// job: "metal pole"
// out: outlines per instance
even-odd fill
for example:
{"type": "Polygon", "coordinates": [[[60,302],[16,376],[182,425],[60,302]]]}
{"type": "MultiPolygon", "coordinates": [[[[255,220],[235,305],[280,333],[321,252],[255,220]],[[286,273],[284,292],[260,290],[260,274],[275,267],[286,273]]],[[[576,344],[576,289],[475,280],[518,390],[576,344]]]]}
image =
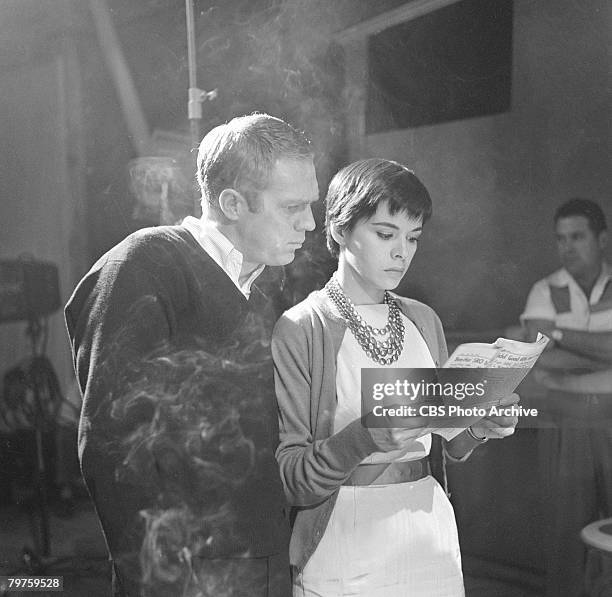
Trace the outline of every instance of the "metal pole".
{"type": "MultiPolygon", "coordinates": [[[[185,0],[186,4],[186,19],[187,39],[188,61],[189,85],[188,96],[188,116],[190,124],[191,143],[193,148],[198,147],[200,141],[199,122],[202,116],[201,104],[202,98],[202,92],[197,86],[197,68],[196,53],[195,30],[195,24],[193,0],[185,0]]],[[[195,195],[193,213],[197,216],[199,209],[199,198],[195,195]]]]}
{"type": "Polygon", "coordinates": [[[36,481],[41,519],[40,524],[41,555],[46,558],[50,553],[49,509],[47,487],[47,475],[43,441],[43,430],[46,426],[45,410],[40,386],[42,373],[37,370],[39,357],[37,347],[41,332],[41,324],[39,320],[32,316],[28,324],[27,333],[30,337],[31,343],[32,359],[29,372],[31,377],[35,407],[35,432],[36,454],[36,481]]]}
{"type": "Polygon", "coordinates": [[[192,142],[196,147],[199,142],[199,121],[202,117],[201,108],[201,96],[202,92],[198,89],[197,82],[197,64],[196,53],[195,30],[195,24],[193,0],[186,0],[186,16],[187,36],[189,87],[188,116],[190,123],[192,142]]]}

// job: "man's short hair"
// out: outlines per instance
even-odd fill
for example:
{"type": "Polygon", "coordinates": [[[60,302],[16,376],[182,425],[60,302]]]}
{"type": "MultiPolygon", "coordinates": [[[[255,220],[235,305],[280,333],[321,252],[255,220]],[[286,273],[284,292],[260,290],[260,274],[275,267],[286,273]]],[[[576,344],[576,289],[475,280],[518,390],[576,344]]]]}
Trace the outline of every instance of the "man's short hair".
{"type": "Polygon", "coordinates": [[[200,144],[197,159],[197,179],[201,189],[202,201],[218,209],[217,200],[222,191],[229,188],[236,189],[244,195],[252,211],[258,211],[257,193],[266,187],[271,171],[278,159],[302,159],[314,157],[311,144],[304,134],[280,119],[263,113],[256,113],[247,116],[237,117],[225,124],[215,127],[205,136],[200,144]]]}
{"type": "Polygon", "coordinates": [[[597,235],[606,230],[607,230],[606,218],[600,206],[592,200],[580,198],[572,198],[560,206],[555,213],[554,220],[555,226],[559,219],[575,216],[582,216],[586,218],[589,226],[593,232],[597,235]]]}
{"type": "Polygon", "coordinates": [[[339,256],[339,247],[331,233],[331,228],[334,224],[339,231],[350,231],[360,219],[372,218],[381,202],[386,201],[390,215],[403,211],[416,220],[421,218],[424,224],[432,214],[432,203],[428,191],[412,171],[398,162],[383,159],[373,158],[354,162],[340,170],[331,180],[326,198],[326,228],[327,246],[332,256],[339,256]]]}

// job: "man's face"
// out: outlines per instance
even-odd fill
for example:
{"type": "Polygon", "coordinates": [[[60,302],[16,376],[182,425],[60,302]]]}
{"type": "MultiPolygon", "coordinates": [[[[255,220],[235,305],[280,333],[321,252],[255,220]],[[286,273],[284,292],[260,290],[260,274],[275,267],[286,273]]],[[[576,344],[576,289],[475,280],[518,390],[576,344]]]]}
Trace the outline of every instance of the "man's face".
{"type": "Polygon", "coordinates": [[[604,232],[598,235],[590,228],[587,218],[583,216],[578,215],[561,218],[557,221],[555,229],[559,254],[562,264],[572,276],[577,277],[593,271],[600,267],[603,258],[604,240],[604,232]]]}
{"type": "Polygon", "coordinates": [[[239,238],[238,248],[243,254],[245,264],[278,266],[288,264],[294,259],[296,250],[301,247],[305,239],[305,232],[314,230],[315,223],[310,205],[318,199],[319,193],[315,170],[312,159],[306,159],[279,159],[270,173],[267,187],[258,193],[258,207],[256,212],[249,211],[244,213],[237,225],[239,238]]]}

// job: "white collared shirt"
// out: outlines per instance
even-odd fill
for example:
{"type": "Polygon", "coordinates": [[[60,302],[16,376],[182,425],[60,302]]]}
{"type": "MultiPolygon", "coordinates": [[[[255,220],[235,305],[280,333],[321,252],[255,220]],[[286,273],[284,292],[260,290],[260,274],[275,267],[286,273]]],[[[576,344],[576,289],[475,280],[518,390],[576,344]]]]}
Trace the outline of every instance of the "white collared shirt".
{"type": "Polygon", "coordinates": [[[263,271],[266,265],[259,265],[242,285],[239,280],[243,262],[243,254],[237,250],[228,238],[210,221],[188,216],[183,220],[182,224],[192,235],[204,250],[225,272],[244,296],[248,299],[250,295],[252,283],[263,271]]]}
{"type": "Polygon", "coordinates": [[[521,316],[521,320],[532,319],[554,320],[556,327],[589,331],[607,331],[612,330],[612,268],[608,263],[603,262],[601,272],[588,298],[568,271],[562,268],[536,283],[530,291],[524,311],[521,316]],[[567,306],[562,312],[558,312],[553,303],[551,292],[555,289],[566,292],[569,299],[567,306]]]}

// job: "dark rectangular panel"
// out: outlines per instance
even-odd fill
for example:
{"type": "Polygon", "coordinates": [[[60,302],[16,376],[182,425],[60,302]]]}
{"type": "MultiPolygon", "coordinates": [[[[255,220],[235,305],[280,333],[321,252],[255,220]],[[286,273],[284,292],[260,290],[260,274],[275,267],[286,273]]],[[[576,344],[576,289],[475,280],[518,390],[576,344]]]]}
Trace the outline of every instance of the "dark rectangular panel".
{"type": "Polygon", "coordinates": [[[512,70],[512,0],[463,0],[408,22],[390,28],[370,38],[368,46],[369,74],[366,120],[367,133],[418,126],[503,112],[510,109],[512,70]]]}

